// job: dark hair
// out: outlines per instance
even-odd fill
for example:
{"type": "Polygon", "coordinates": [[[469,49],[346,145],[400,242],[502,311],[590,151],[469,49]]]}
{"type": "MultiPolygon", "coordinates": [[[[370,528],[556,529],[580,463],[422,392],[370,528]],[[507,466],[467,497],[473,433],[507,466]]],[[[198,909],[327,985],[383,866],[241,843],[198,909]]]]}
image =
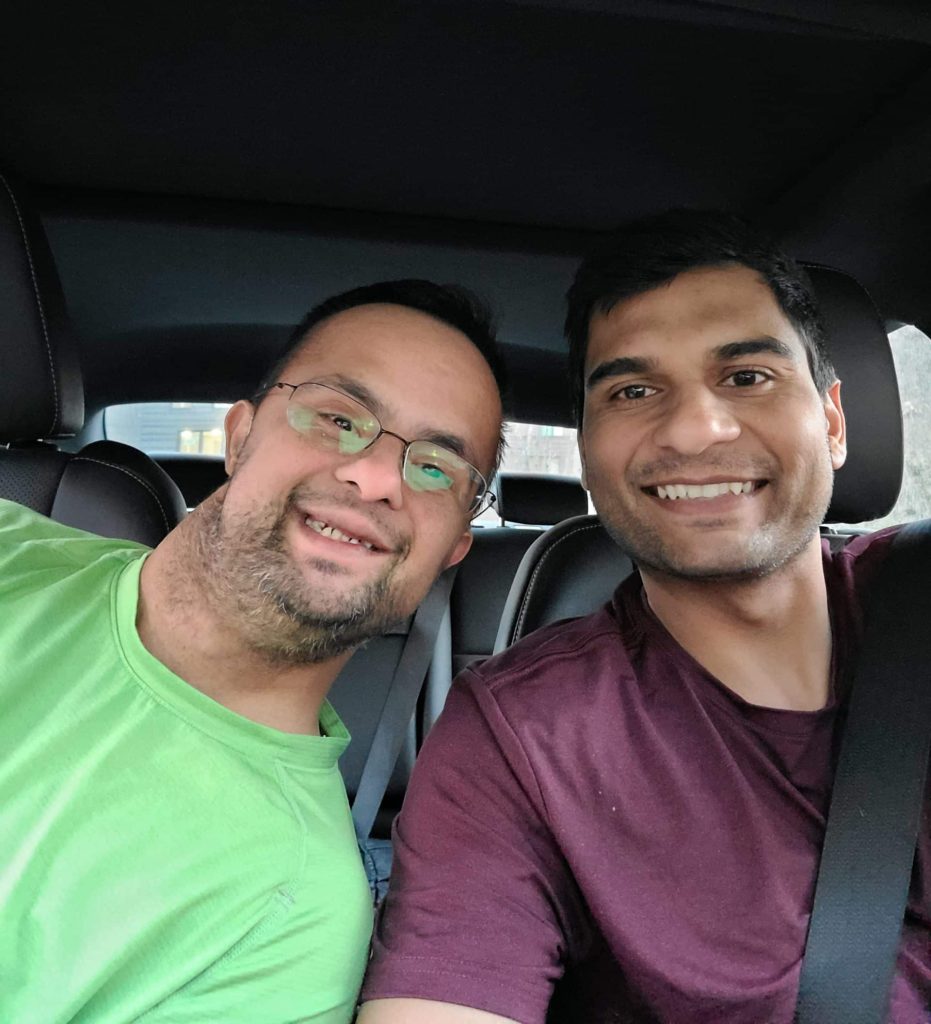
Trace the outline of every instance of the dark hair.
{"type": "MultiPolygon", "coordinates": [[[[502,394],[506,388],[505,370],[499,349],[493,317],[487,306],[471,291],[456,285],[439,285],[423,279],[400,279],[358,287],[323,300],[311,309],[292,332],[286,344],[263,377],[255,402],[260,403],[267,389],[279,380],[281,372],[308,341],[308,336],[317,325],[336,314],[364,305],[377,304],[391,304],[420,311],[458,330],[472,342],[486,361],[502,394]]],[[[502,432],[499,436],[495,465],[497,469],[505,444],[502,432]]]]}
{"type": "Polygon", "coordinates": [[[610,234],[582,263],[567,294],[568,310],[564,328],[569,345],[570,378],[576,415],[581,426],[584,401],[584,369],[591,318],[595,313],[608,313],[620,301],[649,291],[692,269],[737,264],[757,271],[770,288],[778,304],[799,335],[806,348],[811,375],[820,394],[824,395],[836,376],[825,346],[824,333],[810,279],[804,270],[767,237],[738,216],[725,212],[678,209],[630,222],[610,234]]]}

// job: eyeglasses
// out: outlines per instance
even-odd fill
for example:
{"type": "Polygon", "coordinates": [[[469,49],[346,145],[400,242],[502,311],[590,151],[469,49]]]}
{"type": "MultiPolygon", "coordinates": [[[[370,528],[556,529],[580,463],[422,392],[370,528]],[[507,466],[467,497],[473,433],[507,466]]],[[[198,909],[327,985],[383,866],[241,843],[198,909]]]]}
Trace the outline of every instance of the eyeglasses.
{"type": "Polygon", "coordinates": [[[404,446],[401,465],[402,479],[412,491],[447,500],[453,499],[473,518],[489,507],[495,501],[482,474],[459,455],[445,447],[426,440],[409,440],[383,428],[374,414],[358,401],[335,388],[315,382],[306,382],[296,385],[278,381],[254,397],[278,389],[291,389],[286,412],[288,423],[295,431],[320,449],[355,455],[369,448],[384,434],[397,438],[404,446]]]}

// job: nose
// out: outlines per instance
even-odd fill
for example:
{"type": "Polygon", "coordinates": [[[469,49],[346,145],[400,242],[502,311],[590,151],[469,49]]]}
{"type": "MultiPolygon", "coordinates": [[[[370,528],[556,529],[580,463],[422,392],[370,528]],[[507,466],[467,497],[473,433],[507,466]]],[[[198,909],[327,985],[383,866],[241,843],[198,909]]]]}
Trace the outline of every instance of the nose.
{"type": "Polygon", "coordinates": [[[386,432],[371,445],[357,454],[345,459],[336,468],[335,475],[338,480],[353,484],[357,489],[361,498],[368,502],[386,501],[392,509],[400,508],[403,499],[402,462],[403,447],[399,447],[400,440],[386,432]]]}
{"type": "Polygon", "coordinates": [[[741,427],[727,400],[706,387],[698,386],[681,392],[666,410],[654,433],[654,440],[660,447],[669,448],[681,454],[697,455],[714,445],[735,440],[741,434],[741,427]]]}

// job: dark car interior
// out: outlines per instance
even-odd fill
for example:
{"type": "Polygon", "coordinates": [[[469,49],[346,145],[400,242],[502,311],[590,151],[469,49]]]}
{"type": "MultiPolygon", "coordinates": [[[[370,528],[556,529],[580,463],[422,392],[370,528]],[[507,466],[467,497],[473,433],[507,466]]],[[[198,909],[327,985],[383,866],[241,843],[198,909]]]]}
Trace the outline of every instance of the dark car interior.
{"type": "MultiPolygon", "coordinates": [[[[205,0],[199,4],[33,4],[12,0],[0,49],[0,493],[78,527],[154,543],[224,477],[217,457],[163,456],[159,463],[105,436],[104,408],[139,401],[229,402],[248,395],[298,319],[321,298],[356,285],[403,276],[457,282],[476,290],[496,309],[509,378],[508,419],[572,426],[561,325],[565,292],[579,258],[604,232],[625,219],[677,206],[731,209],[770,229],[790,252],[810,265],[844,392],[852,454],[838,481],[829,523],[858,523],[885,515],[894,504],[902,475],[902,413],[887,332],[903,323],[931,333],[931,12],[922,2],[826,3],[803,0],[410,0],[394,3],[205,0]]],[[[419,744],[439,711],[454,671],[559,618],[585,613],[605,601],[631,565],[596,523],[577,480],[501,476],[498,486],[500,525],[476,528],[476,543],[456,577],[431,669],[406,735],[375,833],[386,837],[419,744]]],[[[355,739],[341,763],[350,794],[354,793],[407,637],[403,633],[371,643],[354,657],[332,695],[355,739]]],[[[826,527],[836,545],[849,535],[826,527]]]]}

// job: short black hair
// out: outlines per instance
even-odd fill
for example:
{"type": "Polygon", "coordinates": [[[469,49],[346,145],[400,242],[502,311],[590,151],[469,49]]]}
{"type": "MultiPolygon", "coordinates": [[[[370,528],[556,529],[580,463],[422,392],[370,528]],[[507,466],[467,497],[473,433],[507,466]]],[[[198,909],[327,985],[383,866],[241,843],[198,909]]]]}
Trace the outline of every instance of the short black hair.
{"type": "Polygon", "coordinates": [[[582,263],[567,294],[565,331],[569,346],[570,381],[575,412],[581,427],[584,404],[584,370],[591,318],[598,313],[609,313],[617,303],[656,288],[688,270],[740,264],[758,272],[770,288],[778,304],[799,335],[806,349],[810,371],[820,395],[824,395],[837,377],[825,346],[824,332],[812,286],[807,273],[771,239],[732,212],[675,209],[664,213],[634,220],[610,233],[582,263]]]}
{"type": "MultiPolygon", "coordinates": [[[[253,402],[259,404],[271,386],[279,380],[282,371],[307,342],[308,336],[316,326],[334,315],[361,306],[375,304],[391,304],[420,311],[458,330],[470,340],[487,362],[503,399],[507,384],[505,368],[499,347],[493,315],[487,305],[471,291],[458,285],[446,284],[441,285],[424,279],[400,279],[361,286],[325,299],[312,308],[294,329],[285,344],[265,374],[253,402]]],[[[505,444],[503,433],[500,433],[494,469],[500,464],[505,444]]]]}

